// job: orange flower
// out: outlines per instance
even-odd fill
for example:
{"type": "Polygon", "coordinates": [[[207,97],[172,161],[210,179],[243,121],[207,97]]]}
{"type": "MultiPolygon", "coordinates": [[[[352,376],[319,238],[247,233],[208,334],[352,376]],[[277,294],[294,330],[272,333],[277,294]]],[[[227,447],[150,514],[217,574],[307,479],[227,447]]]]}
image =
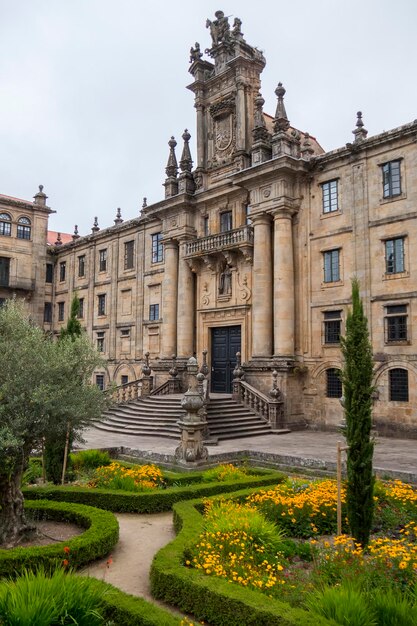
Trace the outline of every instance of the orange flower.
{"type": "Polygon", "coordinates": [[[66,559],[65,558],[62,562],[63,566],[66,567],[69,565],[69,561],[66,559]]]}
{"type": "Polygon", "coordinates": [[[67,556],[70,552],[70,548],[67,546],[66,545],[63,549],[66,555],[67,553],[67,556]]]}
{"type": "Polygon", "coordinates": [[[106,562],[107,567],[108,569],[113,562],[112,556],[111,554],[106,562]]]}

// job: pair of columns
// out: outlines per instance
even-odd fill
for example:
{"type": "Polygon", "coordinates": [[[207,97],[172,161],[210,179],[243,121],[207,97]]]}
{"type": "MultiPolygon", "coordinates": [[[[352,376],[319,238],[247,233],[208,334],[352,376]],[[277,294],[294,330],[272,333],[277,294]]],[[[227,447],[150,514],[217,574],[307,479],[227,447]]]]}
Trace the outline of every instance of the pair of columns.
{"type": "Polygon", "coordinates": [[[252,349],[253,357],[262,357],[281,356],[292,357],[294,353],[294,320],[295,298],[293,246],[292,231],[292,211],[281,208],[273,217],[273,231],[271,227],[271,216],[267,214],[261,214],[253,217],[252,221],[254,229],[254,248],[252,286],[252,349]]]}
{"type": "Polygon", "coordinates": [[[165,270],[162,288],[162,314],[163,320],[162,357],[170,357],[174,354],[180,357],[188,357],[194,351],[194,299],[194,277],[192,271],[184,257],[186,243],[171,239],[164,241],[165,270]]]}

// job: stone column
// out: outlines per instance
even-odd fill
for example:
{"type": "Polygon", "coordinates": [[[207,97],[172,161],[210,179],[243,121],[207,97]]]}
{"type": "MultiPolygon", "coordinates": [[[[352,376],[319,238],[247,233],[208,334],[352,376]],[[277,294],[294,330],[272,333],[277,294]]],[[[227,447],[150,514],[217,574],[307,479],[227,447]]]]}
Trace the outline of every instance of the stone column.
{"type": "Polygon", "coordinates": [[[177,351],[176,341],[177,331],[177,310],[178,288],[178,245],[176,241],[168,240],[164,242],[165,270],[162,286],[162,316],[163,320],[162,347],[162,356],[166,358],[171,358],[177,351]]]}
{"type": "Polygon", "coordinates": [[[274,337],[274,356],[294,357],[294,332],[295,300],[294,269],[292,229],[292,213],[288,210],[280,210],[274,217],[274,337]]]}
{"type": "Polygon", "coordinates": [[[204,109],[202,104],[196,102],[195,107],[197,114],[197,168],[203,168],[205,164],[204,143],[204,132],[205,128],[204,113],[204,109]]]}
{"type": "Polygon", "coordinates": [[[186,242],[180,243],[180,254],[178,274],[178,296],[177,319],[177,356],[190,358],[194,351],[194,330],[195,326],[194,321],[195,312],[194,281],[194,275],[184,256],[186,252],[186,242]]]}
{"type": "Polygon", "coordinates": [[[252,352],[253,357],[272,357],[273,341],[272,307],[273,303],[272,296],[272,255],[271,220],[270,216],[266,214],[252,216],[254,231],[253,285],[252,290],[252,339],[253,343],[252,352]]]}
{"type": "Polygon", "coordinates": [[[246,148],[246,122],[245,99],[245,86],[243,82],[237,82],[236,109],[236,149],[244,151],[246,148]]]}

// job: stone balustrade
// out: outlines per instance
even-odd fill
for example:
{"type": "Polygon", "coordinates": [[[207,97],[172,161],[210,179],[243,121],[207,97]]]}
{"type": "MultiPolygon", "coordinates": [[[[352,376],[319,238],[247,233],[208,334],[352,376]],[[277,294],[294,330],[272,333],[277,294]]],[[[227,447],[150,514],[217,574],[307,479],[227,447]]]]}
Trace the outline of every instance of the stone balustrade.
{"type": "Polygon", "coordinates": [[[249,244],[253,246],[253,228],[247,225],[240,228],[208,236],[187,242],[186,247],[186,255],[190,256],[218,251],[225,249],[231,249],[249,244]]]}

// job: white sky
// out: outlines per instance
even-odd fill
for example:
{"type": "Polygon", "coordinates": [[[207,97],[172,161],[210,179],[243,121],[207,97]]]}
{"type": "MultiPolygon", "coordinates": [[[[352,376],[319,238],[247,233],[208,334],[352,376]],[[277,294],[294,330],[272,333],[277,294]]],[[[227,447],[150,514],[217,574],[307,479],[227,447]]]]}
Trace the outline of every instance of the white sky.
{"type": "Polygon", "coordinates": [[[199,40],[202,51],[212,43],[204,22],[219,9],[242,20],[242,30],[248,43],[263,50],[267,60],[262,87],[266,113],[274,114],[277,101],[273,91],[280,80],[286,88],[286,110],[292,125],[315,136],[327,151],[352,141],[357,110],[362,110],[365,126],[372,135],[412,121],[417,117],[417,0],[266,0],[262,1],[232,0],[195,2],[151,0],[0,0],[0,193],[30,199],[42,182],[50,206],[58,211],[50,220],[50,229],[71,233],[76,222],[82,235],[89,233],[96,214],[102,228],[111,225],[119,205],[124,219],[136,217],[145,195],[149,204],[162,200],[169,139],[172,134],[178,139],[177,157],[181,149],[181,135],[186,126],[195,139],[194,95],[184,87],[193,79],[188,73],[189,47],[199,40]]]}

